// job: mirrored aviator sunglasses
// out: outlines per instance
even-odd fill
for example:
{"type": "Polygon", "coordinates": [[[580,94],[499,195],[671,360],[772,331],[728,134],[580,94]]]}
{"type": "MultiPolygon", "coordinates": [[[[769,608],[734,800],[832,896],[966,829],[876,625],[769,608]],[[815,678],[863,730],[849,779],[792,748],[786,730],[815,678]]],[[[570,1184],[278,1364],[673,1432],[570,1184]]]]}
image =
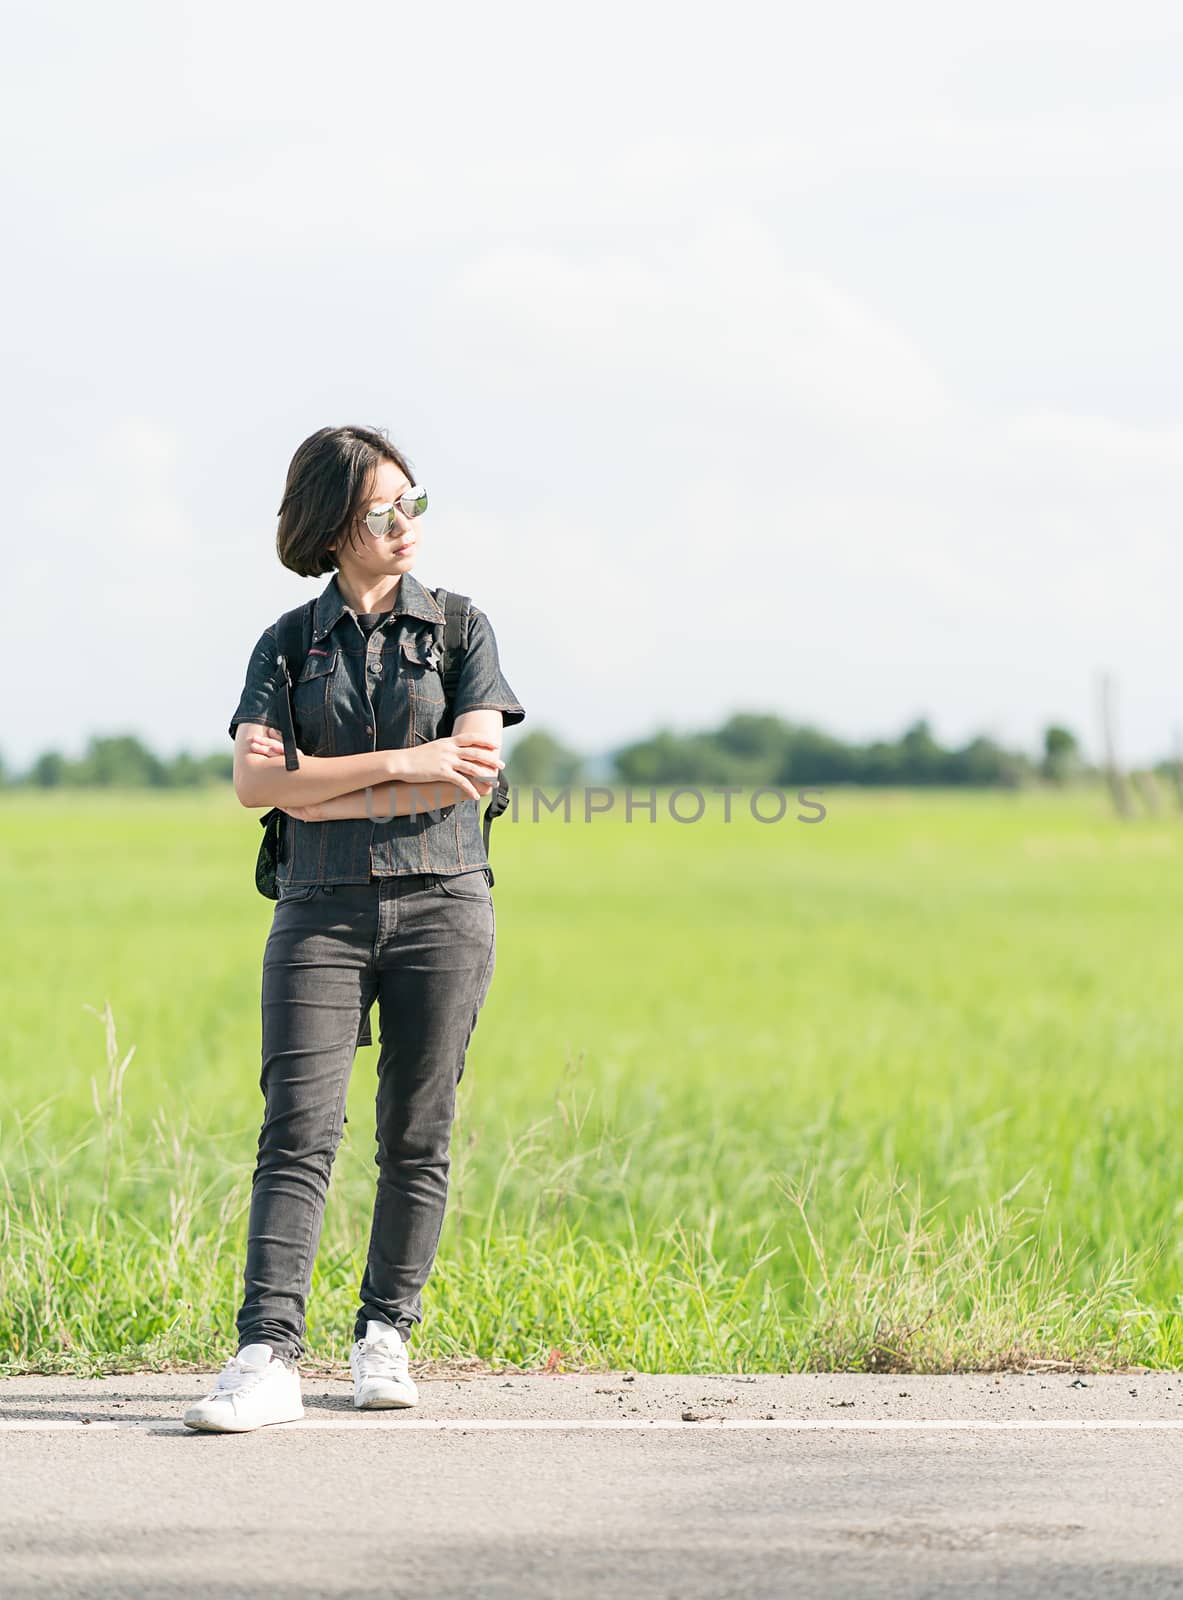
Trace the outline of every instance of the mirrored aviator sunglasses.
{"type": "Polygon", "coordinates": [[[418,517],[427,509],[427,492],[420,486],[413,486],[396,501],[386,505],[373,508],[365,514],[364,521],[370,533],[376,537],[384,536],[394,527],[396,510],[409,520],[418,517]]]}

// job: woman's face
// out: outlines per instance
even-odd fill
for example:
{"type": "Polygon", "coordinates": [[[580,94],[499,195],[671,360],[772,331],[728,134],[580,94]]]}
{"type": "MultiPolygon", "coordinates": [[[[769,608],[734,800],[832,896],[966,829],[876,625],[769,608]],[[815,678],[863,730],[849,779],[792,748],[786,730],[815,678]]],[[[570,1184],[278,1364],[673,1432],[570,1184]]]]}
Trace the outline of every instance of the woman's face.
{"type": "MultiPolygon", "coordinates": [[[[386,535],[373,537],[359,514],[347,537],[340,538],[331,548],[336,552],[341,569],[349,576],[361,582],[387,576],[399,575],[412,567],[419,540],[419,519],[409,519],[396,507],[394,524],[386,535]]],[[[395,502],[413,486],[393,461],[383,460],[377,464],[363,502],[363,511],[395,502]]]]}

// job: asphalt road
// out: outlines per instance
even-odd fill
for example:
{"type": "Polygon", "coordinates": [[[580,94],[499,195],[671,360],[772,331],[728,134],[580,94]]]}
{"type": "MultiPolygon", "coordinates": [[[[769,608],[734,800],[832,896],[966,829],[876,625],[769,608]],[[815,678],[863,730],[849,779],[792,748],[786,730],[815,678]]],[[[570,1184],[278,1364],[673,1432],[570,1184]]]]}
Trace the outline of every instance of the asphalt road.
{"type": "Polygon", "coordinates": [[[580,1597],[947,1596],[1175,1596],[1183,1591],[1183,1375],[942,1377],[543,1375],[424,1380],[417,1372],[422,1402],[408,1413],[355,1413],[346,1382],[304,1378],[306,1421],[236,1437],[193,1434],[178,1422],[185,1402],[206,1386],[204,1375],[136,1375],[91,1381],[45,1378],[0,1381],[0,1591],[7,1600],[29,1597],[248,1596],[580,1597]]]}

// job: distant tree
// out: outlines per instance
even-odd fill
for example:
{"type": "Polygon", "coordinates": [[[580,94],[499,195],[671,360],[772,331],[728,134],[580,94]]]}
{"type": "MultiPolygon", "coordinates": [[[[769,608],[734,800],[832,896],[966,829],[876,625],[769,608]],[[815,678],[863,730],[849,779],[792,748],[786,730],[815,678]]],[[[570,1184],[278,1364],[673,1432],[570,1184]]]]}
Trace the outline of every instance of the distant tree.
{"type": "Polygon", "coordinates": [[[233,777],[233,755],[227,752],[216,752],[199,759],[199,767],[204,773],[207,779],[219,782],[231,782],[233,777]]]}
{"type": "Polygon", "coordinates": [[[857,782],[860,776],[861,759],[858,747],[849,744],[808,725],[791,727],[787,739],[787,746],[780,765],[770,781],[778,787],[798,788],[829,783],[857,782]]]}
{"type": "Polygon", "coordinates": [[[901,767],[905,782],[918,785],[939,783],[947,780],[945,772],[946,753],[933,737],[928,721],[922,718],[913,723],[905,732],[901,741],[901,767]]]}
{"type": "Polygon", "coordinates": [[[613,766],[621,781],[631,785],[661,785],[701,782],[704,763],[700,740],[692,737],[681,736],[668,729],[661,729],[651,738],[622,747],[612,753],[613,766]]]}
{"type": "Polygon", "coordinates": [[[533,785],[541,787],[560,787],[576,783],[582,775],[583,759],[578,753],[562,743],[546,729],[539,729],[523,736],[515,745],[504,770],[508,782],[512,784],[533,785]]]}
{"type": "Polygon", "coordinates": [[[866,747],[862,758],[860,781],[868,785],[897,785],[908,781],[904,771],[903,754],[900,744],[877,739],[866,747]]]}
{"type": "Polygon", "coordinates": [[[947,782],[980,787],[1020,787],[1029,775],[1029,763],[1020,756],[1006,750],[990,737],[977,736],[961,749],[949,752],[946,764],[947,782]]]}
{"type": "Polygon", "coordinates": [[[43,753],[34,760],[28,775],[28,781],[34,785],[47,788],[60,786],[66,781],[67,759],[59,752],[51,750],[43,753]]]}
{"type": "Polygon", "coordinates": [[[620,780],[630,784],[667,786],[681,784],[706,785],[720,783],[766,784],[771,782],[774,768],[767,754],[737,755],[721,747],[717,734],[706,732],[680,735],[664,730],[655,737],[613,752],[613,770],[620,780]]]}
{"type": "Polygon", "coordinates": [[[753,713],[733,713],[713,735],[717,746],[729,755],[748,761],[755,760],[765,763],[770,771],[775,769],[783,758],[789,738],[789,727],[785,720],[776,715],[753,713]]]}
{"type": "Polygon", "coordinates": [[[233,776],[233,754],[219,752],[200,757],[183,750],[163,765],[162,783],[168,787],[200,787],[231,780],[233,776]]]}
{"type": "Polygon", "coordinates": [[[205,781],[206,775],[200,762],[187,751],[181,751],[170,761],[162,765],[160,783],[165,787],[198,787],[205,781]]]}
{"type": "Polygon", "coordinates": [[[1051,783],[1064,784],[1079,776],[1082,768],[1081,752],[1076,736],[1067,728],[1057,725],[1049,725],[1044,731],[1044,752],[1040,767],[1040,774],[1051,783]]]}
{"type": "Polygon", "coordinates": [[[165,764],[134,735],[92,736],[77,770],[75,781],[98,786],[163,786],[165,781],[165,764]]]}

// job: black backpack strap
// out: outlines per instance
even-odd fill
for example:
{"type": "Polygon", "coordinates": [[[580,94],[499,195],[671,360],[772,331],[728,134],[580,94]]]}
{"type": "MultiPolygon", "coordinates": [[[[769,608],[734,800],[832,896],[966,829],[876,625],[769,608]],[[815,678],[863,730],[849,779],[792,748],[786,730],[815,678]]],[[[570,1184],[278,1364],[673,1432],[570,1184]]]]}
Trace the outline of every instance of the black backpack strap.
{"type": "MultiPolygon", "coordinates": [[[[286,770],[296,770],[299,765],[291,700],[291,688],[298,679],[311,642],[312,615],[315,599],[305,605],[284,613],[275,624],[277,639],[277,662],[283,690],[280,696],[277,716],[284,744],[286,770]]],[[[266,859],[268,876],[273,880],[274,864],[280,854],[284,813],[276,806],[260,815],[259,821],[265,832],[265,843],[261,846],[260,865],[256,880],[262,892],[275,899],[272,887],[264,888],[258,873],[266,859]]]]}
{"type": "MultiPolygon", "coordinates": [[[[454,702],[467,645],[472,603],[470,597],[448,591],[441,586],[432,592],[445,613],[444,623],[435,623],[436,653],[443,682],[445,698],[449,711],[454,702]]],[[[509,785],[501,768],[484,814],[482,833],[485,850],[488,857],[491,822],[507,808],[509,803],[509,785]]]]}
{"type": "Polygon", "coordinates": [[[283,614],[276,623],[278,663],[283,684],[283,693],[280,705],[280,720],[285,752],[285,769],[294,771],[299,765],[291,700],[291,690],[300,677],[311,643],[312,622],[315,603],[314,599],[283,614]]]}
{"type": "Polygon", "coordinates": [[[436,646],[436,659],[443,681],[445,698],[449,708],[454,702],[464,658],[467,649],[471,601],[470,597],[449,591],[441,587],[432,592],[445,614],[444,622],[433,624],[436,646]]]}
{"type": "MultiPolygon", "coordinates": [[[[303,605],[282,614],[275,624],[277,643],[277,662],[282,688],[276,715],[284,744],[286,770],[296,770],[299,764],[290,691],[299,677],[311,643],[312,620],[315,603],[314,599],[303,605]]],[[[272,868],[280,848],[279,841],[284,815],[278,808],[272,807],[258,818],[270,841],[266,851],[272,868]]],[[[273,899],[275,895],[268,888],[261,890],[273,899]]]]}
{"type": "Polygon", "coordinates": [[[501,814],[509,805],[509,786],[504,774],[504,769],[499,769],[496,786],[489,796],[489,803],[485,811],[483,825],[483,838],[487,857],[489,853],[489,836],[492,819],[501,814]]]}

